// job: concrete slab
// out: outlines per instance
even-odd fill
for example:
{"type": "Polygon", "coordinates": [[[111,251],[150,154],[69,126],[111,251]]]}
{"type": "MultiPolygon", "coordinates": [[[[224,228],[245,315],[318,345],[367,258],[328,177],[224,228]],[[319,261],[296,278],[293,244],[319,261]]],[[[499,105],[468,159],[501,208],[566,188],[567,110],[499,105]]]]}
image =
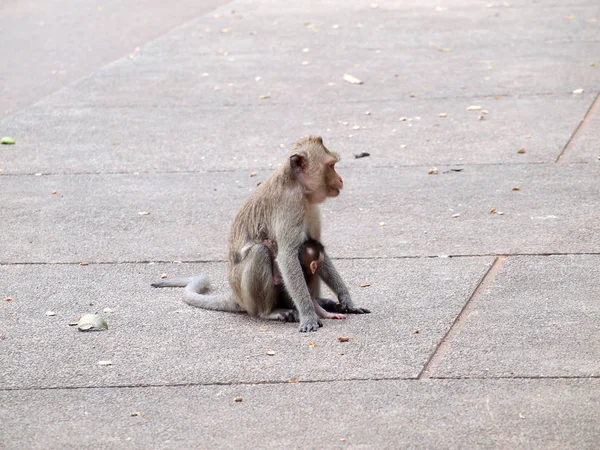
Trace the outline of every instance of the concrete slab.
{"type": "MultiPolygon", "coordinates": [[[[578,88],[595,93],[600,79],[600,72],[589,64],[596,56],[596,43],[577,43],[541,44],[532,48],[527,47],[483,49],[475,48],[446,53],[435,50],[394,49],[384,55],[371,48],[341,48],[335,50],[335,59],[327,49],[321,52],[315,50],[308,60],[300,45],[295,53],[282,49],[258,49],[253,53],[233,53],[216,47],[209,54],[192,57],[188,54],[173,55],[141,50],[136,60],[121,59],[51,97],[55,106],[186,106],[229,105],[245,106],[271,103],[298,106],[347,102],[374,102],[415,98],[433,98],[520,95],[559,93],[568,94],[578,88]],[[348,84],[341,79],[346,72],[364,81],[362,85],[348,84]]],[[[198,40],[198,48],[205,48],[203,41],[198,40]]]]}
{"type": "Polygon", "coordinates": [[[441,360],[433,376],[446,377],[562,377],[575,376],[579,377],[598,376],[600,372],[600,329],[597,322],[600,317],[596,286],[600,271],[600,255],[569,255],[565,256],[531,257],[510,257],[486,293],[473,304],[473,308],[464,321],[445,358],[441,360]]]}
{"type": "Polygon", "coordinates": [[[2,38],[0,57],[3,63],[0,67],[0,118],[7,116],[36,102],[55,91],[99,68],[103,65],[134,51],[138,47],[181,24],[226,2],[222,0],[213,0],[200,2],[189,0],[168,5],[161,1],[151,0],[134,1],[104,0],[100,3],[82,3],[76,0],[55,0],[40,2],[33,0],[19,1],[3,1],[0,7],[0,34],[2,38]]]}
{"type": "Polygon", "coordinates": [[[299,110],[287,105],[273,104],[239,107],[204,107],[124,108],[97,107],[57,108],[51,105],[39,106],[0,122],[2,133],[17,138],[16,146],[0,146],[0,170],[7,174],[44,173],[189,171],[235,169],[253,170],[279,164],[297,139],[307,135],[322,135],[327,146],[343,155],[340,167],[364,167],[532,162],[553,162],[560,153],[593,101],[593,95],[561,95],[491,98],[406,100],[379,102],[354,102],[307,105],[299,110]],[[481,121],[481,111],[466,111],[471,105],[479,105],[488,112],[481,121]],[[359,161],[352,156],[365,150],[372,155],[359,161]],[[526,148],[527,154],[516,154],[519,148],[526,148]]]}
{"type": "Polygon", "coordinates": [[[380,4],[327,0],[322,2],[234,1],[207,17],[194,20],[135,51],[134,41],[210,4],[174,7],[161,16],[154,0],[76,6],[71,0],[56,0],[44,5],[9,0],[0,7],[0,34],[5,35],[0,76],[2,106],[33,99],[65,82],[76,70],[90,70],[116,47],[126,56],[0,124],[0,135],[15,135],[17,146],[0,146],[0,379],[0,448],[132,448],[334,448],[596,448],[600,440],[598,310],[595,300],[600,247],[595,118],[560,164],[553,164],[599,90],[598,38],[600,7],[594,0],[523,0],[515,4],[474,0],[391,1],[380,4]],[[209,274],[218,293],[226,291],[224,257],[229,223],[241,204],[299,136],[318,133],[345,158],[339,169],[348,185],[340,199],[324,204],[324,241],[357,301],[374,313],[326,323],[317,334],[301,335],[294,324],[270,323],[240,315],[196,310],[181,303],[181,290],[154,290],[148,284],[161,275],[209,274]],[[570,253],[570,255],[511,257],[490,286],[478,294],[450,334],[446,334],[497,253],[570,253]],[[111,328],[104,333],[82,333],[68,326],[79,314],[104,310],[111,328]],[[426,373],[439,379],[415,380],[445,335],[446,341],[426,373]],[[489,111],[482,122],[468,107],[476,104],[489,111]],[[361,78],[362,86],[343,82],[344,72],[361,78]],[[26,12],[18,19],[3,15],[7,7],[26,12]],[[352,152],[370,151],[369,159],[353,159],[352,152]],[[54,17],[41,27],[39,10],[54,17]],[[436,165],[440,174],[426,174],[436,165]]]}
{"type": "Polygon", "coordinates": [[[509,448],[544,449],[566,448],[595,449],[600,438],[599,423],[600,382],[596,379],[562,380],[502,380],[402,381],[311,383],[264,385],[204,386],[113,389],[76,389],[17,391],[0,391],[0,432],[6,449],[80,448],[83,442],[87,448],[109,447],[182,449],[193,448],[363,448],[394,449],[401,448],[504,449],[509,448]],[[234,403],[235,396],[243,396],[243,403],[234,403]]]}
{"type": "Polygon", "coordinates": [[[261,49],[297,51],[299,42],[309,48],[306,57],[311,57],[314,51],[329,48],[338,50],[351,47],[378,49],[424,49],[448,52],[469,48],[514,47],[550,43],[579,42],[593,42],[597,40],[598,24],[594,21],[599,9],[589,3],[550,6],[546,0],[542,11],[538,5],[521,3],[510,5],[464,1],[446,2],[433,1],[420,3],[395,1],[379,4],[376,9],[365,3],[345,4],[341,9],[339,2],[320,2],[318,6],[309,2],[299,2],[282,10],[276,1],[259,2],[233,2],[234,12],[226,11],[188,23],[164,37],[158,45],[149,45],[146,50],[155,49],[167,55],[184,53],[196,55],[211,53],[209,49],[228,48],[237,53],[255,53],[261,49]],[[197,44],[198,39],[205,41],[201,48],[197,44]]]}
{"type": "Polygon", "coordinates": [[[492,257],[422,260],[363,260],[339,261],[337,265],[348,284],[356,303],[371,309],[372,314],[335,321],[328,320],[317,333],[298,333],[297,324],[263,321],[246,315],[202,310],[185,305],[181,299],[183,289],[153,289],[149,284],[165,273],[175,277],[203,273],[210,276],[217,292],[227,292],[225,264],[201,264],[41,265],[0,265],[1,295],[13,298],[11,302],[1,301],[0,359],[3,363],[0,386],[19,389],[58,387],[151,385],[169,384],[251,382],[302,380],[338,380],[416,377],[491,263],[492,257]],[[99,312],[108,319],[109,331],[85,334],[67,325],[81,314],[99,312]],[[112,360],[113,366],[104,367],[97,364],[101,360],[112,360]],[[348,343],[337,342],[339,335],[351,337],[348,343]],[[372,283],[368,288],[358,287],[365,282],[372,283]],[[101,313],[105,308],[111,308],[114,313],[101,313]],[[276,352],[273,357],[265,354],[270,349],[276,352]],[[56,316],[45,315],[50,309],[56,316]]]}
{"type": "MultiPolygon", "coordinates": [[[[360,168],[344,169],[345,191],[339,198],[326,202],[322,208],[324,219],[323,240],[334,257],[381,257],[531,253],[587,253],[600,251],[600,218],[597,206],[597,182],[600,165],[547,165],[467,166],[459,173],[440,166],[438,175],[427,175],[427,168],[360,168]],[[491,214],[492,208],[504,214],[491,214]]],[[[115,175],[0,176],[3,208],[0,212],[0,219],[4,225],[0,230],[0,262],[47,262],[195,261],[224,260],[230,224],[239,208],[268,172],[259,171],[257,177],[240,171],[216,173],[115,175]]]]}
{"type": "Polygon", "coordinates": [[[65,106],[142,106],[257,105],[264,102],[259,96],[270,95],[266,102],[290,105],[355,101],[372,102],[392,99],[456,97],[561,93],[567,94],[579,88],[594,92],[600,80],[600,72],[589,64],[596,59],[597,8],[589,5],[549,8],[541,12],[539,7],[509,8],[487,8],[481,4],[461,8],[455,3],[447,7],[407,8],[399,2],[376,9],[365,4],[342,8],[334,1],[317,9],[308,4],[282,10],[276,2],[255,5],[250,2],[231,3],[233,11],[199,19],[142,48],[133,60],[121,59],[55,96],[52,102],[65,106]],[[342,82],[342,75],[349,72],[365,81],[361,87],[342,82]],[[466,33],[456,33],[457,29],[470,30],[466,33]]]}

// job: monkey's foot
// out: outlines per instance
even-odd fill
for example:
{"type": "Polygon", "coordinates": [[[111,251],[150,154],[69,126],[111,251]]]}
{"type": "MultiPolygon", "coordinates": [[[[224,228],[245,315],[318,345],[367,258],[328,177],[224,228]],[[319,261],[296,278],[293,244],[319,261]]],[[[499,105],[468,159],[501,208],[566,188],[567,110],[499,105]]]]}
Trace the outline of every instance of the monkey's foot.
{"type": "Polygon", "coordinates": [[[261,318],[271,320],[279,320],[285,322],[298,322],[299,320],[298,312],[294,309],[274,309],[269,313],[260,315],[261,318]]]}
{"type": "Polygon", "coordinates": [[[336,307],[336,311],[337,311],[349,314],[369,314],[371,311],[368,309],[359,307],[351,306],[345,306],[340,303],[336,307]]]}
{"type": "Polygon", "coordinates": [[[321,304],[320,300],[313,300],[315,311],[318,316],[319,317],[325,319],[346,319],[346,316],[343,314],[333,313],[329,312],[321,306],[321,304]]]}
{"type": "MultiPolygon", "coordinates": [[[[325,298],[318,298],[316,301],[323,309],[329,312],[337,312],[338,302],[331,299],[325,298]]],[[[315,308],[316,310],[316,306],[315,304],[315,308]]]]}
{"type": "Polygon", "coordinates": [[[371,312],[368,309],[359,307],[349,306],[341,301],[339,303],[330,299],[320,298],[316,300],[320,306],[326,311],[331,312],[345,313],[354,314],[367,314],[371,312]]]}
{"type": "Polygon", "coordinates": [[[366,314],[370,313],[370,310],[361,307],[357,307],[351,304],[351,300],[347,294],[345,295],[338,295],[339,303],[336,304],[334,309],[336,312],[354,314],[366,314]]]}
{"type": "Polygon", "coordinates": [[[346,315],[337,313],[328,313],[327,311],[326,315],[322,316],[319,316],[325,319],[346,319],[347,317],[346,315]]]}
{"type": "Polygon", "coordinates": [[[315,316],[312,320],[308,320],[304,322],[301,322],[299,329],[300,332],[314,332],[318,330],[318,328],[323,326],[323,325],[320,319],[315,315],[315,316]]]}

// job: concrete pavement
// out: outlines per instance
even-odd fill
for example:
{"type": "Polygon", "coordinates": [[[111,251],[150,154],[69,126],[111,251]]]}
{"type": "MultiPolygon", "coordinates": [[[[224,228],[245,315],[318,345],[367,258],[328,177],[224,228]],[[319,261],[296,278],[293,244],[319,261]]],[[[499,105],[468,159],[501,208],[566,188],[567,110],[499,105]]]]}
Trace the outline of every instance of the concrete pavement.
{"type": "MultiPolygon", "coordinates": [[[[0,448],[416,448],[597,448],[600,441],[600,315],[597,280],[600,262],[599,163],[600,8],[593,0],[492,2],[471,0],[390,2],[255,2],[237,0],[202,15],[153,40],[148,33],[132,58],[119,58],[24,110],[10,113],[0,121],[0,135],[15,137],[17,145],[0,147],[0,363],[0,448]],[[180,289],[151,289],[148,283],[160,277],[207,273],[218,293],[227,290],[224,264],[229,223],[250,192],[281,161],[295,140],[307,134],[322,135],[328,147],[341,153],[340,171],[347,185],[340,197],[323,204],[324,242],[350,287],[356,303],[371,309],[373,314],[326,322],[317,333],[299,334],[294,324],[270,323],[242,315],[197,310],[182,304],[180,289]],[[110,324],[107,332],[82,334],[67,324],[88,311],[102,313],[110,324]],[[362,79],[360,86],[343,81],[344,73],[362,79]],[[370,152],[369,158],[353,159],[360,150],[370,152]]],[[[73,7],[63,3],[64,16],[73,17],[73,7]]]]}
{"type": "Polygon", "coordinates": [[[199,2],[183,0],[166,7],[162,2],[155,0],[127,1],[106,0],[84,3],[74,0],[52,0],[41,2],[33,0],[5,0],[0,7],[0,57],[4,63],[0,66],[0,94],[2,101],[0,108],[0,118],[7,117],[27,107],[53,92],[96,70],[110,62],[125,55],[134,55],[138,47],[183,23],[226,2],[215,0],[199,2]]]}

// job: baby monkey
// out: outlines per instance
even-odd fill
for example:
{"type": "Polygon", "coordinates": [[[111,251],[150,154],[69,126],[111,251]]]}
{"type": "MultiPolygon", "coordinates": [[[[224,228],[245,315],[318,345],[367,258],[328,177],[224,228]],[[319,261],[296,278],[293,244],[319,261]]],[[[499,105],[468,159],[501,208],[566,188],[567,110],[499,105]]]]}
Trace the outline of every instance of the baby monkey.
{"type": "MultiPolygon", "coordinates": [[[[304,242],[299,249],[299,259],[305,280],[310,292],[318,292],[319,274],[324,265],[325,251],[324,247],[319,241],[311,238],[304,242]]],[[[276,261],[277,251],[277,247],[275,242],[265,239],[264,244],[270,251],[273,270],[273,282],[279,291],[279,302],[281,307],[289,307],[293,305],[289,296],[285,291],[282,278],[276,261]]],[[[334,304],[333,300],[319,299],[311,297],[317,315],[321,318],[328,319],[346,319],[345,314],[332,313],[325,310],[320,303],[334,304]]]]}

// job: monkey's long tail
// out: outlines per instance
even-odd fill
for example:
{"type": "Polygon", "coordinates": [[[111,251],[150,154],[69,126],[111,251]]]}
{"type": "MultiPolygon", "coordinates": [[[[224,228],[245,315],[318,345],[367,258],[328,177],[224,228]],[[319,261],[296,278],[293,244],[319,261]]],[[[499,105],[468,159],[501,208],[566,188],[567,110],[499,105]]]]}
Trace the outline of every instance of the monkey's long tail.
{"type": "Polygon", "coordinates": [[[246,312],[231,296],[219,295],[209,295],[200,293],[206,290],[209,284],[209,279],[205,276],[201,275],[193,277],[168,279],[159,281],[150,285],[154,287],[185,287],[184,296],[184,301],[191,306],[212,310],[235,312],[246,312]]]}

